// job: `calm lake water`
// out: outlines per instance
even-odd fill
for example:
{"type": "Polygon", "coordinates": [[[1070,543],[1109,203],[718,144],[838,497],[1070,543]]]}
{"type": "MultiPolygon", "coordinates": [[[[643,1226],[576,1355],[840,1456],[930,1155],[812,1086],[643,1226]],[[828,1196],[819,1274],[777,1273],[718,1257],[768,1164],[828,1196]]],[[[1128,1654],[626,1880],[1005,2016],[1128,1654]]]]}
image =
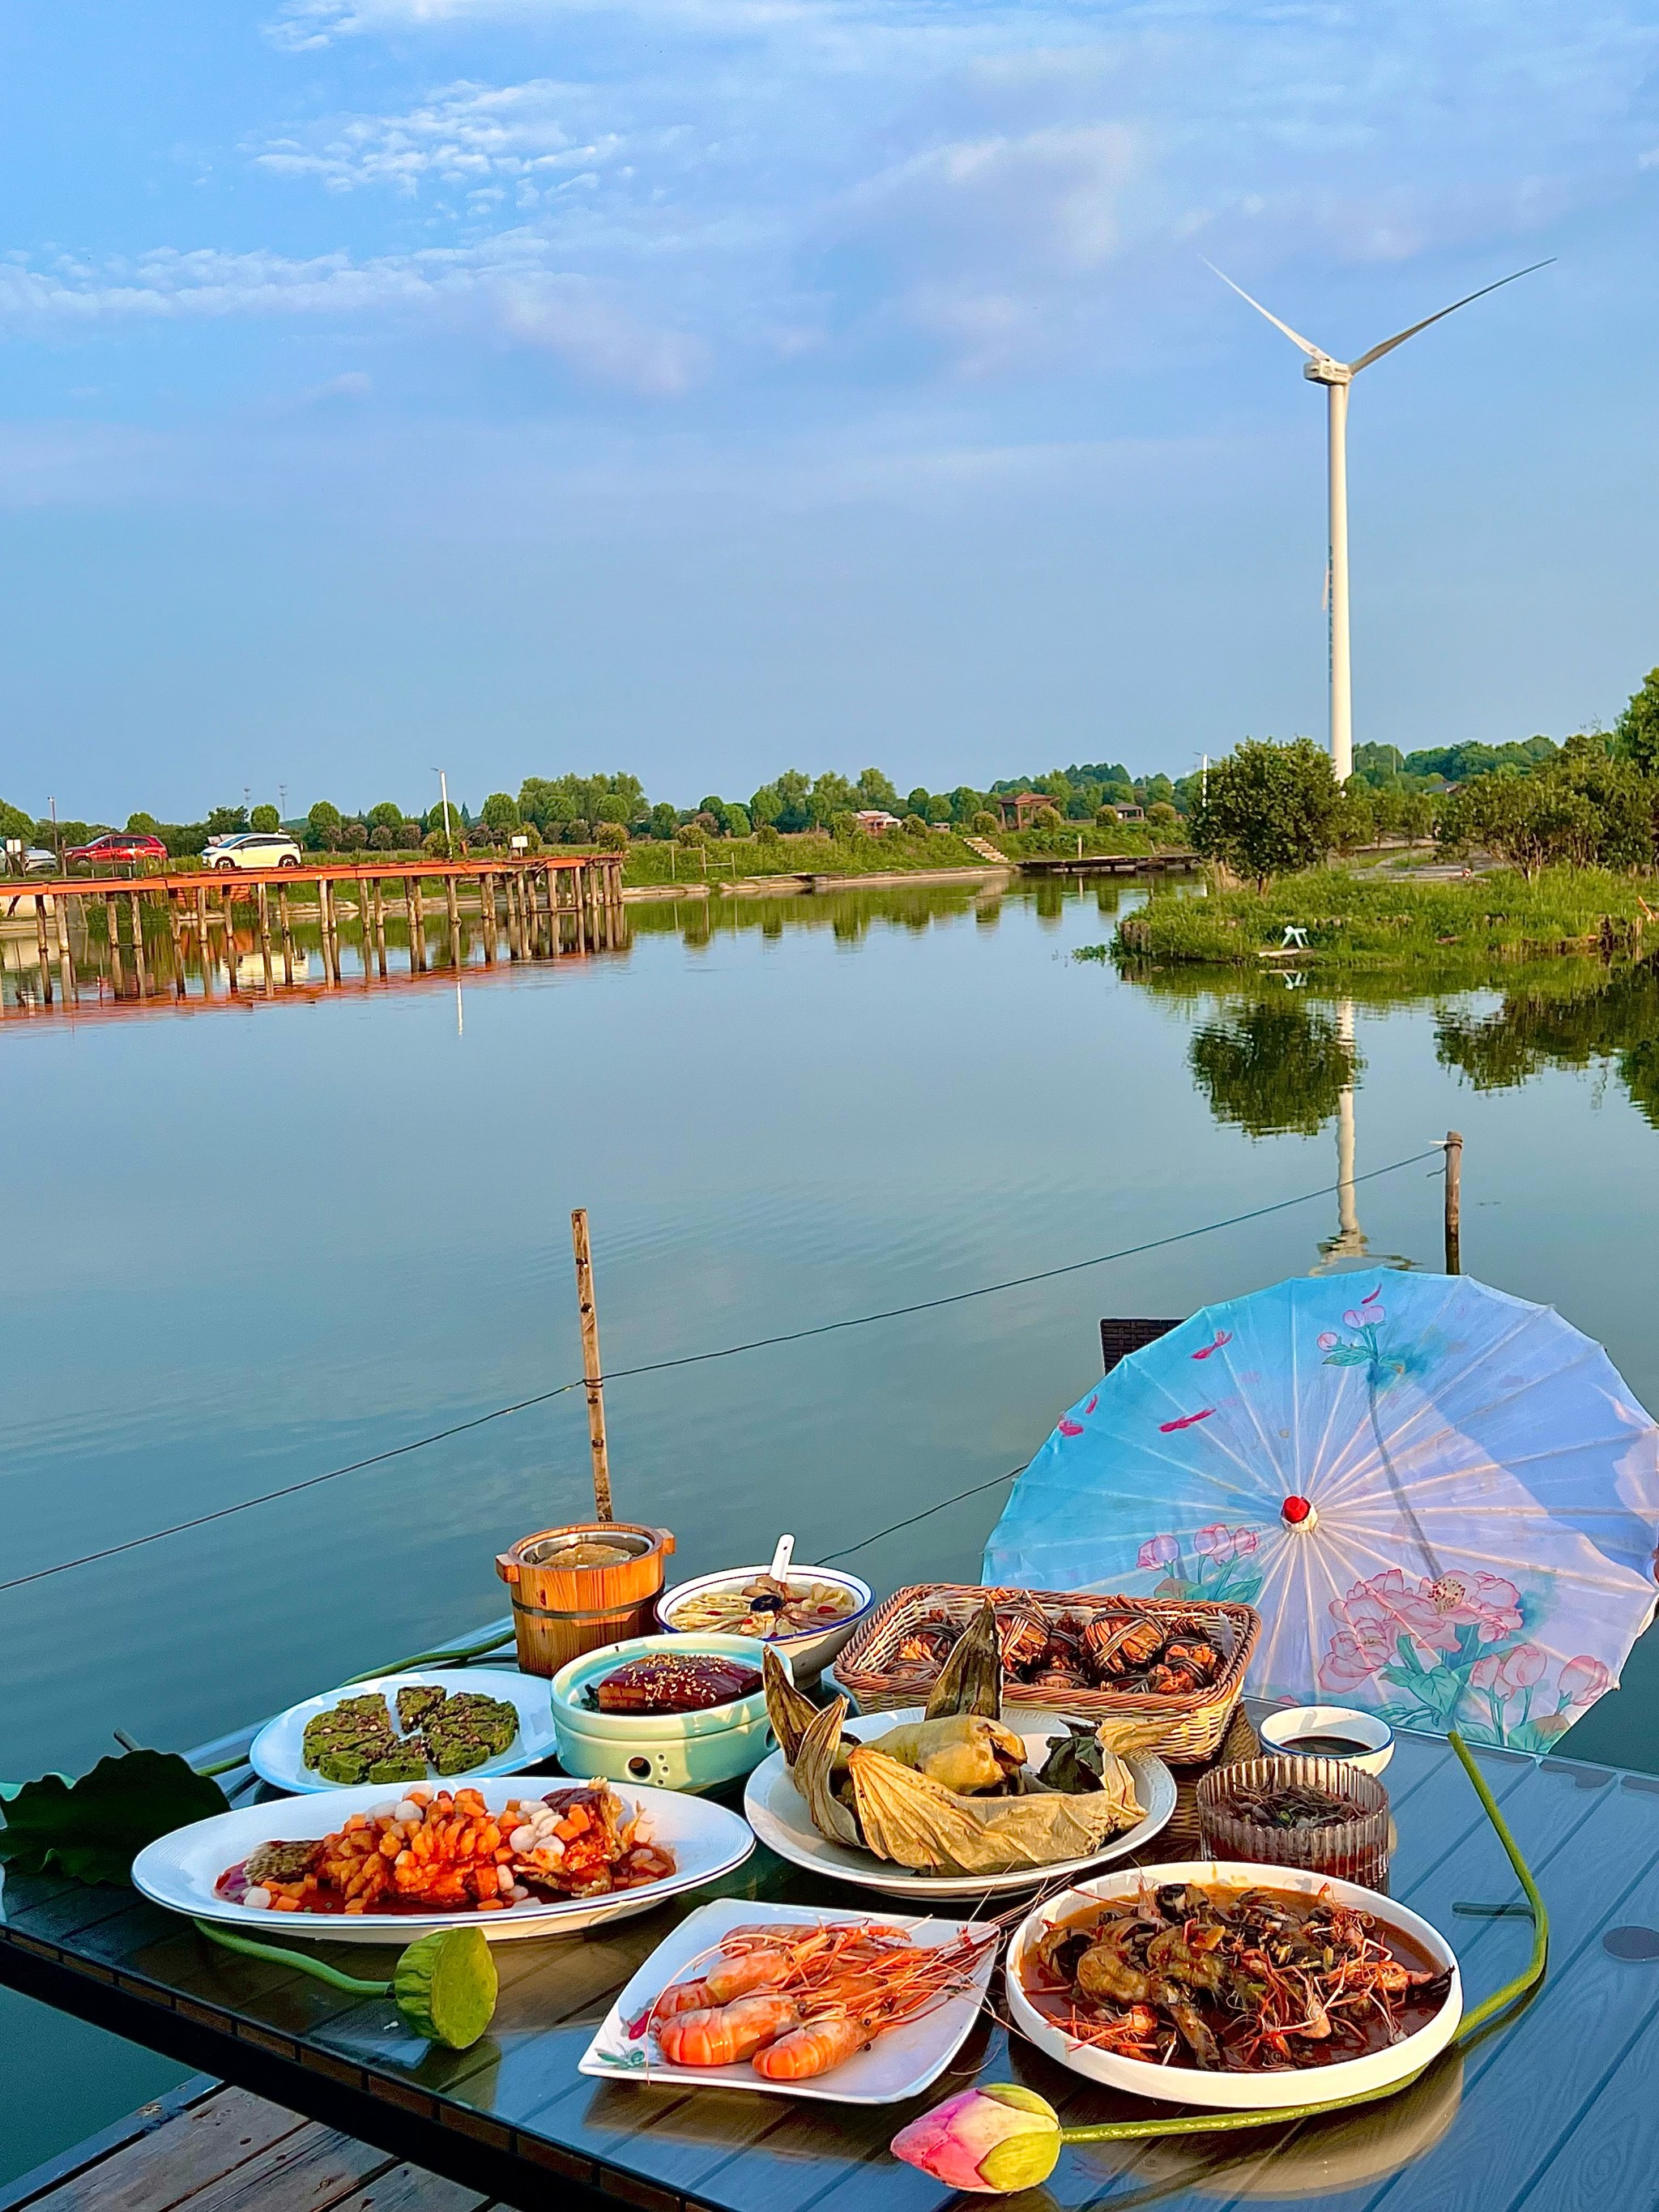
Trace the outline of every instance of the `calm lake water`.
{"type": "MultiPolygon", "coordinates": [[[[1051,887],[994,898],[953,887],[629,911],[630,945],[597,957],[454,981],[188,1013],[151,1006],[10,1019],[23,946],[11,940],[0,1066],[9,1291],[4,1317],[3,1578],[317,1473],[538,1392],[580,1372],[568,1212],[590,1208],[605,1359],[612,1370],[963,1289],[1146,1241],[1332,1184],[1351,1023],[1359,1173],[1465,1132],[1464,1266],[1601,1338],[1638,1395],[1659,1405],[1659,1000],[1652,976],[1559,969],[1541,993],[1341,1003],[1305,988],[1146,984],[1071,958],[1140,893],[1051,887]]],[[[437,1447],[107,1563],[0,1595],[0,1777],[83,1767],[112,1747],[111,1729],[179,1749],[503,1611],[492,1559],[514,1536],[580,1512],[588,1481],[584,1404],[579,1392],[437,1447]]],[[[785,1524],[807,1561],[1020,1462],[1097,1372],[1099,1315],[1172,1314],[1318,1266],[1340,1224],[1332,1196],[1092,1272],[900,1321],[613,1386],[609,1402],[617,1512],[675,1528],[683,1572],[763,1558],[785,1524]]],[[[0,2178],[29,2166],[178,2078],[177,2069],[0,1992],[0,2178]]],[[[1441,1265],[1439,1170],[1428,1163],[1358,1188],[1359,1264],[1441,1265]]],[[[876,1585],[973,1574],[1004,1492],[993,1490],[856,1554],[876,1585]]],[[[1566,1748],[1659,1770],[1659,1655],[1642,1651],[1566,1748]]]]}

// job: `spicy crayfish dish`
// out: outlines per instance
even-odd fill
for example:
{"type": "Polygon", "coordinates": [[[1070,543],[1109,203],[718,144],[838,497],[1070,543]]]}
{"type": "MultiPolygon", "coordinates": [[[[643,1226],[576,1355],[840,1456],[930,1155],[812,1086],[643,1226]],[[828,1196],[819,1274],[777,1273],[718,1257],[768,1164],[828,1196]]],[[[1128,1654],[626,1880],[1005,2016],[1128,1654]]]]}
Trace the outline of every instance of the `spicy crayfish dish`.
{"type": "Polygon", "coordinates": [[[410,1789],[403,1798],[351,1816],[321,1839],[267,1842],[220,1875],[215,1893],[229,1902],[279,1912],[343,1914],[501,1911],[526,1902],[596,1897],[662,1881],[677,1871],[673,1854],[650,1840],[647,1821],[601,1781],[554,1788],[541,1798],[512,1799],[494,1813],[477,1790],[410,1789]]]}
{"type": "Polygon", "coordinates": [[[1228,2072],[1318,2068],[1389,2048],[1431,2023],[1448,1999],[1450,1976],[1399,1929],[1329,1895],[1175,1882],[1055,1920],[1043,1929],[1019,1962],[1019,1989],[1035,2011],[1073,2043],[1154,2064],[1228,2072]]]}
{"type": "Polygon", "coordinates": [[[844,2063],[887,2032],[923,2017],[973,1985],[1000,1934],[996,1924],[962,1931],[942,1945],[917,1944],[904,1928],[869,1920],[842,1923],[738,1926],[692,1966],[690,1975],[670,1985],[627,2027],[630,2041],[647,2039],[669,2066],[714,2069],[748,2061],[757,2074],[771,2081],[801,2081],[844,2063]]]}

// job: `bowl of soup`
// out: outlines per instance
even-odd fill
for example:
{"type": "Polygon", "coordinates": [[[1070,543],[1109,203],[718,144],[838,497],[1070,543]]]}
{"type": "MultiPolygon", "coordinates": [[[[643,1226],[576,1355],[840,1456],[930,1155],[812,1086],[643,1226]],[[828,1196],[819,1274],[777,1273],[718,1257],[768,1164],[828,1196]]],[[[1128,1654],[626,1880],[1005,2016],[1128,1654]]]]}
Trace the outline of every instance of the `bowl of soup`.
{"type": "Polygon", "coordinates": [[[839,1569],[792,1564],[782,1578],[773,1578],[767,1565],[723,1570],[678,1584],[663,1594],[655,1605],[657,1620],[666,1632],[742,1637],[752,1640],[757,1653],[768,1644],[788,1656],[797,1681],[811,1682],[839,1650],[876,1602],[870,1585],[839,1569]]]}

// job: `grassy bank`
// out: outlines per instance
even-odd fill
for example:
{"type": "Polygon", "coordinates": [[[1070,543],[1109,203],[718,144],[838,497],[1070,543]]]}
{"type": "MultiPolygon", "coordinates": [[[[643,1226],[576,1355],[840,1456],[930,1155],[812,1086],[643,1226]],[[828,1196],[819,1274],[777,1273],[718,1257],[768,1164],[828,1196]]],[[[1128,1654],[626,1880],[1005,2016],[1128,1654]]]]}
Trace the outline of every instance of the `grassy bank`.
{"type": "Polygon", "coordinates": [[[1287,925],[1306,931],[1307,950],[1294,956],[1298,968],[1428,971],[1480,959],[1510,960],[1597,948],[1635,949],[1642,918],[1637,882],[1602,871],[1565,868],[1546,872],[1531,883],[1511,872],[1462,881],[1413,882],[1328,868],[1284,879],[1264,894],[1243,890],[1194,896],[1157,896],[1121,923],[1111,944],[1087,948],[1078,957],[1260,968],[1263,952],[1279,950],[1287,925]]]}
{"type": "Polygon", "coordinates": [[[730,882],[746,878],[798,874],[855,875],[912,872],[944,867],[983,868],[987,863],[953,835],[930,833],[926,836],[836,839],[827,836],[787,836],[773,844],[752,839],[719,839],[702,848],[684,848],[655,842],[636,842],[628,848],[623,879],[625,887],[684,883],[730,882]]]}

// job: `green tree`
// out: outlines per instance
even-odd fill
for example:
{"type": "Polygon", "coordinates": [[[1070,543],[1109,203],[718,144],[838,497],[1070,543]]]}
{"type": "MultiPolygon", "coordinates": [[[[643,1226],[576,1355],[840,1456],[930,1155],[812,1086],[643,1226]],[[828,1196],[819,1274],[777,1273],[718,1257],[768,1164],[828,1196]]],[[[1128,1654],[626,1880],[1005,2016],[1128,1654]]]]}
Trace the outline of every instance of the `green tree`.
{"type": "Polygon", "coordinates": [[[1614,738],[1620,755],[1644,775],[1659,776],[1659,666],[1650,671],[1638,690],[1632,696],[1615,727],[1614,738]]]}
{"type": "Polygon", "coordinates": [[[750,836],[751,825],[750,817],[743,806],[734,803],[727,807],[724,826],[726,834],[733,839],[746,839],[750,836]]]}
{"type": "Polygon", "coordinates": [[[901,831],[904,836],[926,837],[928,834],[928,827],[926,818],[918,812],[912,811],[904,817],[901,823],[901,831]]]}
{"type": "Polygon", "coordinates": [[[277,807],[269,804],[263,804],[253,808],[249,817],[250,829],[268,836],[280,832],[282,825],[277,807]]]}
{"type": "Polygon", "coordinates": [[[27,846],[34,842],[34,823],[22,811],[0,799],[0,840],[21,842],[27,846]]]}
{"type": "Polygon", "coordinates": [[[843,776],[833,771],[826,771],[816,779],[811,787],[808,806],[810,825],[822,829],[829,827],[835,814],[845,811],[854,811],[861,803],[854,786],[843,776]]]}
{"type": "Polygon", "coordinates": [[[334,850],[343,818],[340,811],[331,802],[320,800],[312,805],[307,813],[305,842],[308,848],[314,850],[334,850]]]}
{"type": "Polygon", "coordinates": [[[774,823],[782,834],[795,834],[814,826],[811,804],[811,781],[801,771],[790,769],[753,793],[749,807],[751,821],[774,823]]]}
{"type": "Polygon", "coordinates": [[[343,821],[337,834],[339,849],[347,851],[360,850],[367,847],[368,840],[368,830],[362,819],[350,818],[343,821]]]}
{"type": "Polygon", "coordinates": [[[246,811],[242,806],[222,806],[211,809],[207,817],[206,829],[208,836],[233,835],[246,831],[249,827],[249,818],[246,811]]]}
{"type": "Polygon", "coordinates": [[[522,818],[518,802],[507,793],[495,793],[487,798],[478,817],[481,826],[498,836],[510,836],[519,826],[522,818]]]}
{"type": "Polygon", "coordinates": [[[1449,797],[1437,827],[1441,842],[1453,853],[1466,855],[1481,848],[1515,868],[1530,881],[1546,866],[1566,863],[1587,864],[1594,858],[1601,824],[1592,800],[1559,776],[1492,773],[1477,776],[1449,797]]]}
{"type": "Polygon", "coordinates": [[[1192,841],[1199,854],[1264,888],[1276,876],[1310,867],[1324,860],[1334,842],[1343,797],[1327,753],[1304,737],[1288,744],[1245,739],[1231,756],[1209,770],[1206,795],[1191,817],[1192,841]]]}
{"type": "Polygon", "coordinates": [[[858,810],[877,809],[896,813],[899,806],[899,796],[890,779],[877,768],[865,768],[860,774],[855,788],[858,810]]]}
{"type": "Polygon", "coordinates": [[[141,811],[130,814],[125,826],[128,832],[136,835],[158,836],[161,832],[161,825],[151,813],[141,811]]]}
{"type": "Polygon", "coordinates": [[[378,829],[386,828],[400,835],[404,817],[402,808],[394,802],[386,801],[379,803],[370,808],[365,818],[371,835],[378,829]]]}
{"type": "Polygon", "coordinates": [[[648,827],[651,836],[659,840],[672,840],[678,823],[678,811],[667,802],[659,802],[649,810],[648,827]]]}
{"type": "Polygon", "coordinates": [[[769,822],[761,823],[754,831],[755,841],[758,845],[769,848],[780,845],[781,842],[781,834],[774,823],[769,822]]]}
{"type": "Polygon", "coordinates": [[[594,842],[601,851],[625,851],[629,841],[628,829],[625,823],[611,820],[602,820],[596,825],[594,842]]]}
{"type": "Polygon", "coordinates": [[[1218,1121],[1242,1127],[1255,1138],[1291,1132],[1316,1135],[1339,1108],[1341,1092],[1354,1079],[1357,1060],[1330,1014],[1310,1011],[1294,999],[1282,997],[1259,1002],[1195,1031],[1189,1047],[1189,1061],[1195,1081],[1218,1121]]]}

